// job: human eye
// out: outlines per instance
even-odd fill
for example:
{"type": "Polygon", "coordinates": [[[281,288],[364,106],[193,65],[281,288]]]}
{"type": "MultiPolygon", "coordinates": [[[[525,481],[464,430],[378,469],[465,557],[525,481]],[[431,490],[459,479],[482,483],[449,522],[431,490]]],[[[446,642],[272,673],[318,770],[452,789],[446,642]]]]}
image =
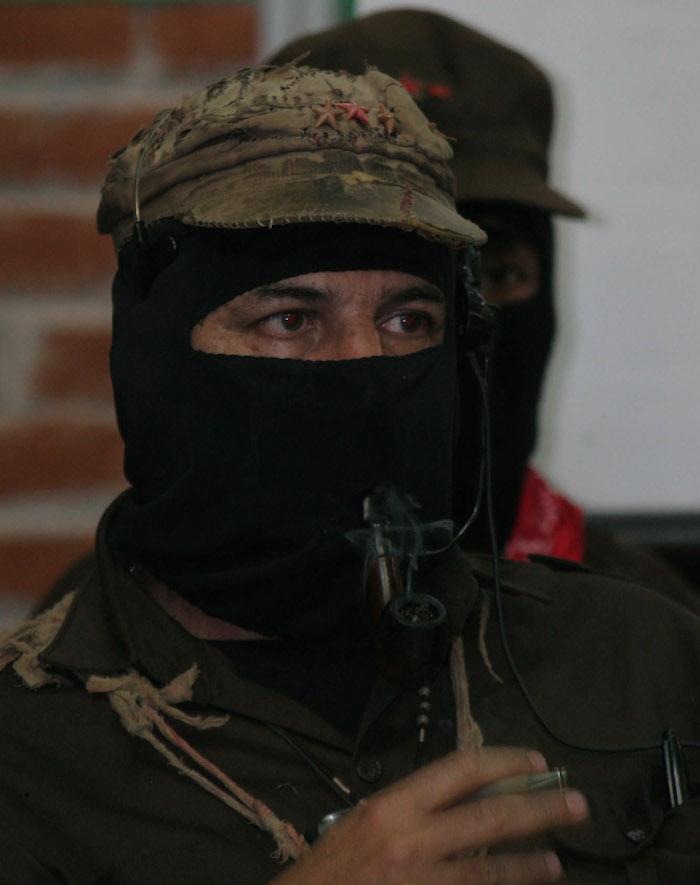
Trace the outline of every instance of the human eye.
{"type": "Polygon", "coordinates": [[[290,337],[308,330],[313,325],[313,318],[310,311],[295,308],[276,312],[258,319],[256,323],[260,332],[278,338],[290,337]]]}
{"type": "Polygon", "coordinates": [[[523,270],[516,266],[510,266],[504,263],[490,268],[487,272],[482,274],[482,284],[489,286],[503,286],[518,283],[527,278],[523,270]]]}
{"type": "Polygon", "coordinates": [[[434,330],[436,323],[433,317],[429,314],[414,310],[412,311],[402,311],[396,313],[384,321],[383,326],[384,329],[393,333],[407,335],[417,335],[430,333],[434,330]]]}
{"type": "Polygon", "coordinates": [[[508,305],[527,301],[536,294],[540,286],[540,259],[533,247],[521,240],[509,241],[501,243],[496,242],[489,251],[486,247],[482,256],[481,271],[481,294],[488,303],[499,305],[508,305]]]}
{"type": "Polygon", "coordinates": [[[398,355],[407,354],[440,344],[444,338],[445,315],[444,301],[431,298],[418,298],[410,298],[411,303],[398,305],[387,312],[378,324],[382,334],[384,353],[388,355],[398,355]]]}
{"type": "Polygon", "coordinates": [[[539,278],[528,274],[522,267],[517,265],[502,264],[493,267],[482,273],[481,286],[481,293],[484,299],[488,303],[499,305],[506,305],[529,300],[536,292],[539,286],[539,278]]]}

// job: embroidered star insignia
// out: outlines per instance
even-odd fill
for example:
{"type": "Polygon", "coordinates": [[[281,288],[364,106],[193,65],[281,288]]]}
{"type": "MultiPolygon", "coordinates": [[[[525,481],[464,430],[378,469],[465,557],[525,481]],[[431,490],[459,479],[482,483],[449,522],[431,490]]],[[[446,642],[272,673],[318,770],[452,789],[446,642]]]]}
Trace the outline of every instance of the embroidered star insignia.
{"type": "Polygon", "coordinates": [[[397,122],[395,116],[383,105],[379,103],[379,109],[378,120],[384,124],[387,134],[390,135],[397,129],[397,122]]]}
{"type": "Polygon", "coordinates": [[[337,130],[337,123],[336,118],[345,112],[334,107],[333,106],[330,99],[326,99],[325,107],[312,106],[312,109],[317,115],[316,127],[320,128],[324,125],[328,125],[337,130]]]}
{"type": "Polygon", "coordinates": [[[419,101],[422,95],[424,84],[421,80],[415,79],[405,74],[399,78],[399,81],[414,99],[415,98],[419,101]]]}
{"type": "Polygon", "coordinates": [[[338,102],[337,106],[346,112],[348,120],[355,118],[360,122],[367,124],[369,123],[369,118],[368,116],[369,108],[358,105],[354,100],[351,99],[346,102],[338,102]]]}
{"type": "Polygon", "coordinates": [[[428,84],[427,91],[428,95],[432,98],[446,100],[452,97],[455,91],[450,86],[439,83],[428,84]]]}

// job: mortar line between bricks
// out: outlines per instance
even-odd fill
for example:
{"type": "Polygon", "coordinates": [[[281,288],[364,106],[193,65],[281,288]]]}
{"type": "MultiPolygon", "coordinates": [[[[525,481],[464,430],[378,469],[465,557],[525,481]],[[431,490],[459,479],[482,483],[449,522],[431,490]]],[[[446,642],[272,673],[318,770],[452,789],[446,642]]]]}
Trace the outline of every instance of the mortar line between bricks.
{"type": "Polygon", "coordinates": [[[97,331],[111,328],[110,280],[106,278],[104,287],[99,287],[80,294],[70,292],[58,294],[55,290],[50,291],[33,289],[31,293],[6,291],[0,290],[0,323],[4,325],[15,324],[19,325],[28,324],[35,330],[48,330],[70,328],[79,331],[97,331]]]}
{"type": "Polygon", "coordinates": [[[26,72],[11,78],[0,74],[0,110],[45,113],[53,116],[61,113],[122,112],[145,107],[165,108],[179,105],[184,95],[198,91],[208,83],[229,75],[235,70],[235,65],[222,65],[215,68],[203,70],[185,78],[167,77],[168,83],[146,82],[138,75],[128,78],[123,77],[95,84],[85,83],[85,71],[78,72],[67,82],[62,78],[47,74],[37,78],[26,72]]]}
{"type": "Polygon", "coordinates": [[[99,183],[88,185],[81,183],[59,183],[49,180],[39,181],[35,183],[19,184],[0,183],[0,217],[32,215],[38,213],[53,216],[65,216],[81,218],[94,218],[99,200],[99,183]]]}
{"type": "Polygon", "coordinates": [[[92,535],[102,514],[109,503],[121,492],[125,485],[111,485],[107,487],[92,488],[89,492],[76,493],[48,492],[41,495],[23,496],[22,498],[10,501],[0,499],[0,539],[9,540],[27,537],[46,537],[57,538],[70,537],[80,534],[92,535]]]}

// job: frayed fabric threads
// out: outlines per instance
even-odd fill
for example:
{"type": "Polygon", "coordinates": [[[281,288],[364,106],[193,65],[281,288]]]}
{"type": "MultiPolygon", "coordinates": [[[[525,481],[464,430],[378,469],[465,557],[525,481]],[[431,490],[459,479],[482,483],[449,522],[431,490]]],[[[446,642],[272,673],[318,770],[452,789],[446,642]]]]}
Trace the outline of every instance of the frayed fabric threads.
{"type": "MultiPolygon", "coordinates": [[[[166,720],[166,716],[201,730],[223,726],[228,716],[196,716],[185,713],[176,706],[190,700],[198,671],[195,665],[160,689],[134,670],[112,677],[90,676],[86,683],[87,692],[94,694],[104,694],[128,733],[145,740],[177,770],[255,825],[272,836],[276,845],[274,856],[282,862],[299,857],[308,847],[306,842],[289,823],[281,820],[262,802],[249,794],[175,732],[166,720]],[[176,751],[187,757],[202,770],[188,766],[176,751]]],[[[63,623],[75,593],[69,593],[52,608],[0,635],[0,670],[11,664],[24,685],[33,690],[49,685],[63,685],[65,680],[41,666],[39,656],[54,640],[63,623]]]]}
{"type": "Polygon", "coordinates": [[[197,667],[193,666],[159,690],[147,679],[132,669],[122,675],[111,677],[91,676],[85,685],[89,693],[104,693],[128,733],[144,739],[180,773],[185,775],[246,819],[273,837],[277,846],[274,856],[282,862],[299,857],[308,846],[290,823],[280,820],[268,806],[245,791],[214,764],[196,750],[167,723],[165,715],[201,730],[222,726],[227,720],[227,716],[192,716],[173,706],[190,700],[198,672],[197,667]],[[178,750],[198,766],[201,771],[186,764],[172,748],[178,750]]]}
{"type": "Polygon", "coordinates": [[[478,637],[478,646],[483,661],[488,671],[496,682],[503,685],[503,679],[495,670],[491,662],[486,645],[486,634],[490,612],[492,594],[487,590],[483,590],[481,604],[478,637]]]}
{"type": "MultiPolygon", "coordinates": [[[[159,689],[135,669],[113,676],[90,676],[85,685],[88,692],[105,696],[128,734],[145,740],[176,770],[273,838],[276,846],[273,856],[283,863],[291,859],[296,860],[309,849],[308,844],[289,822],[282,820],[265,804],[247,792],[176,732],[165,717],[199,730],[222,727],[229,717],[217,715],[190,715],[177,706],[191,700],[199,669],[194,665],[159,689]]],[[[63,679],[42,666],[39,656],[54,640],[64,621],[75,595],[71,592],[51,608],[9,632],[0,635],[0,671],[12,662],[14,670],[27,688],[34,689],[51,684],[62,685],[63,679]]],[[[450,674],[456,703],[457,745],[459,749],[479,750],[484,742],[481,730],[471,713],[463,643],[459,636],[453,643],[450,658],[450,674]]],[[[481,614],[481,626],[483,630],[488,619],[488,601],[486,597],[481,614]]],[[[491,668],[480,636],[480,650],[494,677],[498,678],[491,668]]]]}
{"type": "Polygon", "coordinates": [[[39,654],[49,646],[56,636],[64,621],[75,594],[71,591],[52,607],[33,618],[22,623],[14,631],[6,631],[0,634],[0,672],[10,663],[13,663],[13,669],[29,689],[36,689],[49,684],[61,685],[62,681],[60,677],[45,670],[39,660],[39,654]]]}
{"type": "Polygon", "coordinates": [[[471,713],[468,683],[464,653],[463,637],[459,636],[453,642],[450,655],[450,674],[455,701],[456,712],[457,734],[456,744],[458,749],[478,750],[483,746],[484,742],[482,731],[471,713]]]}

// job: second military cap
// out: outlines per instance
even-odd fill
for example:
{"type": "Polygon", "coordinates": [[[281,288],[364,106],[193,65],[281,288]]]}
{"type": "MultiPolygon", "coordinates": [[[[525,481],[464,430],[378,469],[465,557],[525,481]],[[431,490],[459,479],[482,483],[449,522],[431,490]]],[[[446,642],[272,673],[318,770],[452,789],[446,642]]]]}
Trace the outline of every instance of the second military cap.
{"type": "Polygon", "coordinates": [[[585,214],[581,207],[548,184],[548,156],[553,120],[552,89],[543,71],[523,55],[469,27],[443,15],[425,10],[391,9],[301,37],[277,52],[271,60],[280,63],[306,54],[307,63],[320,67],[330,66],[360,73],[373,64],[400,79],[428,117],[446,135],[452,138],[458,202],[474,200],[504,200],[580,218],[585,214]]]}

